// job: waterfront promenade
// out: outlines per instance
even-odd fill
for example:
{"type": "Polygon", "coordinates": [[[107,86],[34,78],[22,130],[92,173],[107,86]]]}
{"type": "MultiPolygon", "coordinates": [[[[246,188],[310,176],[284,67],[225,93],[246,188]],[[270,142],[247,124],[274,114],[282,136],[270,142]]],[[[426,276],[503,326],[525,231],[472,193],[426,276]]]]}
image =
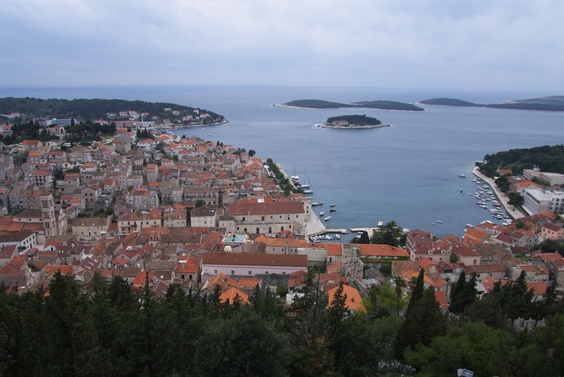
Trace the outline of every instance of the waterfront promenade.
{"type": "Polygon", "coordinates": [[[482,174],[478,169],[478,167],[474,167],[472,171],[473,175],[484,181],[485,183],[489,185],[508,214],[511,218],[516,219],[523,218],[525,215],[518,210],[512,205],[509,204],[509,197],[504,193],[499,190],[493,179],[490,178],[482,174]]]}

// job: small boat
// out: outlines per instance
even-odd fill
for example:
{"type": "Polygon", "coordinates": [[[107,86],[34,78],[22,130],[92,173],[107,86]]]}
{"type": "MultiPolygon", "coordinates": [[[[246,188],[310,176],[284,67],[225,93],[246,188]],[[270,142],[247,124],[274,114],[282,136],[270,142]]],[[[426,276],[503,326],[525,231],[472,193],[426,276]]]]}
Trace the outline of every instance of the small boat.
{"type": "Polygon", "coordinates": [[[330,204],[330,207],[335,207],[336,205],[337,204],[334,203],[330,204]]]}
{"type": "Polygon", "coordinates": [[[439,224],[442,224],[443,221],[441,220],[436,220],[435,222],[439,224]]]}
{"type": "Polygon", "coordinates": [[[320,216],[324,216],[324,212],[320,212],[319,214],[320,216]]]}
{"type": "Polygon", "coordinates": [[[469,228],[473,228],[473,225],[471,224],[466,224],[466,227],[469,228]]]}
{"type": "Polygon", "coordinates": [[[324,218],[324,221],[328,221],[331,220],[331,216],[328,216],[324,218]]]}
{"type": "Polygon", "coordinates": [[[341,236],[338,234],[336,234],[335,237],[338,241],[339,240],[341,239],[341,236]]]}
{"type": "Polygon", "coordinates": [[[458,190],[460,191],[458,192],[463,193],[464,190],[462,188],[458,190]]]}
{"type": "Polygon", "coordinates": [[[322,201],[315,201],[310,204],[313,206],[319,206],[323,205],[324,202],[322,201]]]}
{"type": "Polygon", "coordinates": [[[378,221],[377,225],[378,227],[382,227],[384,224],[385,223],[381,220],[379,221],[378,221]]]}
{"type": "Polygon", "coordinates": [[[337,210],[335,208],[331,208],[330,211],[330,212],[334,212],[337,210]]]}
{"type": "Polygon", "coordinates": [[[458,175],[460,176],[458,177],[462,178],[466,178],[465,174],[462,173],[458,175]]]}
{"type": "Polygon", "coordinates": [[[303,190],[303,193],[309,195],[309,194],[313,194],[313,191],[309,189],[305,189],[307,190],[303,190]]]}

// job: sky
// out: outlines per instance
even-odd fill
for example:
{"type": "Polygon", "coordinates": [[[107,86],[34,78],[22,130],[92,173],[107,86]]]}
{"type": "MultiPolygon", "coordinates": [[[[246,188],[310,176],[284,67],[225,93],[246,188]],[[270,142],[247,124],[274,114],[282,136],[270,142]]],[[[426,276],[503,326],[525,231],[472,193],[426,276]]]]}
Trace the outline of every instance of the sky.
{"type": "Polygon", "coordinates": [[[564,40],[564,1],[559,0],[164,0],[3,0],[0,15],[0,86],[9,87],[123,85],[283,85],[482,90],[529,90],[563,94],[564,40]]]}

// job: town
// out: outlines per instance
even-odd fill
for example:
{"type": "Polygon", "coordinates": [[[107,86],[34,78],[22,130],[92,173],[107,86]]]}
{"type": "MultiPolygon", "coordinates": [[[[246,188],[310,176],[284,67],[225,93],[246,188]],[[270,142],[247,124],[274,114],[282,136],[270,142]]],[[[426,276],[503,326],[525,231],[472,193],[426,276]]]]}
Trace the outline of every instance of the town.
{"type": "MultiPolygon", "coordinates": [[[[373,286],[392,285],[407,299],[419,276],[424,273],[424,288],[432,287],[436,301],[444,313],[448,313],[460,278],[475,282],[477,294],[483,296],[500,286],[523,279],[533,302],[542,301],[551,287],[564,288],[564,257],[558,251],[542,252],[538,250],[543,241],[564,239],[563,200],[557,189],[564,182],[563,175],[530,170],[525,177],[511,178],[511,190],[524,196],[526,213],[500,226],[488,221],[467,227],[463,237],[450,235],[442,238],[422,229],[407,230],[405,245],[311,241],[312,237],[326,233],[324,225],[312,210],[311,198],[299,190],[289,193],[282,189],[269,163],[254,155],[254,151],[192,137],[181,136],[131,120],[125,123],[116,122],[115,133],[93,142],[69,142],[66,135],[70,124],[61,125],[54,122],[42,126],[41,133],[52,138],[26,139],[16,143],[0,145],[0,281],[7,292],[20,294],[40,290],[46,293],[54,276],[66,275],[86,286],[99,276],[109,280],[117,276],[128,282],[133,291],[148,289],[157,297],[165,297],[172,287],[205,295],[217,291],[221,303],[249,305],[255,288],[272,290],[289,306],[298,298],[310,272],[314,271],[320,290],[328,295],[330,304],[337,293],[346,295],[345,307],[351,312],[367,312],[366,302],[373,286]]],[[[517,329],[531,329],[546,325],[542,319],[512,318],[517,329]]],[[[12,123],[6,123],[0,131],[4,138],[12,136],[12,123]]]]}

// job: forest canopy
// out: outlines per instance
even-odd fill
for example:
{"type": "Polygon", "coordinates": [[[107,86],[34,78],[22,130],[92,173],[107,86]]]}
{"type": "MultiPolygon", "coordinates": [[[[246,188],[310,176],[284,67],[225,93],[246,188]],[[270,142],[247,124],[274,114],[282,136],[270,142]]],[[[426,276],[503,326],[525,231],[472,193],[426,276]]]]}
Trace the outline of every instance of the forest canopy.
{"type": "Polygon", "coordinates": [[[564,145],[560,145],[550,146],[546,145],[532,148],[513,149],[484,156],[485,163],[480,166],[480,171],[486,175],[492,177],[497,174],[498,169],[511,169],[514,175],[521,175],[524,169],[532,169],[537,165],[541,171],[564,174],[564,145]]]}

